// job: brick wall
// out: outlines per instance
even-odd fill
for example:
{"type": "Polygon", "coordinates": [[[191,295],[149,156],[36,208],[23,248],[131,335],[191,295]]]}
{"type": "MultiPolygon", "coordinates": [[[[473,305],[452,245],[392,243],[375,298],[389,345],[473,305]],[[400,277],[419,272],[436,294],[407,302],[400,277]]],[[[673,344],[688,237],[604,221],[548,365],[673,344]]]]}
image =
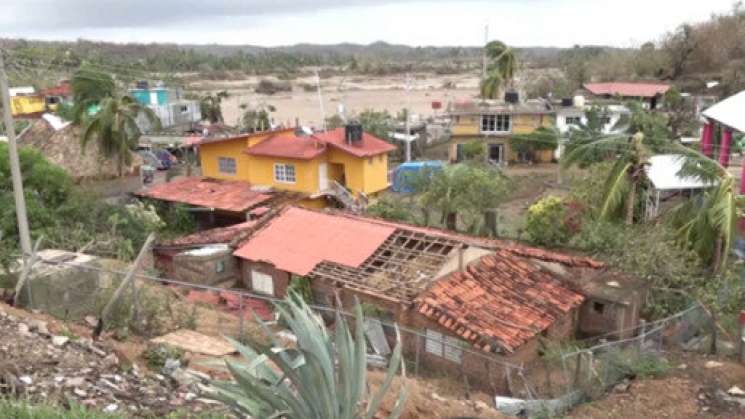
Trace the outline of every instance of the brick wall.
{"type": "Polygon", "coordinates": [[[266,263],[241,260],[241,278],[243,286],[247,289],[252,291],[251,273],[253,270],[272,276],[274,287],[274,296],[280,298],[284,298],[286,295],[290,280],[290,273],[276,269],[273,265],[266,263]]]}
{"type": "Polygon", "coordinates": [[[213,285],[224,282],[238,280],[240,276],[238,261],[232,254],[232,250],[226,250],[226,251],[204,256],[187,255],[182,253],[174,256],[172,265],[173,275],[176,279],[182,280],[188,282],[207,285],[213,285]],[[218,264],[222,264],[222,271],[218,272],[218,264]]]}

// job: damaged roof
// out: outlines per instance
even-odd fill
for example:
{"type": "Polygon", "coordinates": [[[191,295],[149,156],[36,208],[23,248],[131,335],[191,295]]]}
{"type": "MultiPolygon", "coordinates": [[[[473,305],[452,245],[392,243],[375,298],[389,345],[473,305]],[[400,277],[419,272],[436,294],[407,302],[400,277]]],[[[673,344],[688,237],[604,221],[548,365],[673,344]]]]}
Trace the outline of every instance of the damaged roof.
{"type": "Polygon", "coordinates": [[[272,198],[271,194],[254,190],[251,184],[241,181],[221,180],[198,177],[184,177],[164,183],[158,184],[135,194],[141,197],[202,207],[231,212],[244,212],[257,205],[266,202],[272,198]]]}
{"type": "Polygon", "coordinates": [[[372,223],[359,222],[316,211],[295,207],[288,207],[258,231],[235,252],[235,256],[252,261],[269,263],[281,270],[304,276],[311,272],[321,261],[328,261],[350,267],[357,267],[366,259],[394,232],[395,228],[372,223]]]}
{"type": "Polygon", "coordinates": [[[417,311],[481,350],[488,352],[512,352],[546,329],[565,314],[577,307],[584,301],[584,297],[568,287],[551,273],[530,262],[527,257],[520,257],[506,250],[497,250],[495,254],[484,256],[461,272],[455,272],[437,281],[414,301],[417,311]]]}
{"type": "Polygon", "coordinates": [[[171,240],[159,243],[157,247],[163,248],[168,247],[184,247],[201,246],[211,244],[228,244],[245,232],[249,231],[258,224],[258,220],[252,220],[241,223],[225,227],[220,227],[197,232],[171,240]]]}

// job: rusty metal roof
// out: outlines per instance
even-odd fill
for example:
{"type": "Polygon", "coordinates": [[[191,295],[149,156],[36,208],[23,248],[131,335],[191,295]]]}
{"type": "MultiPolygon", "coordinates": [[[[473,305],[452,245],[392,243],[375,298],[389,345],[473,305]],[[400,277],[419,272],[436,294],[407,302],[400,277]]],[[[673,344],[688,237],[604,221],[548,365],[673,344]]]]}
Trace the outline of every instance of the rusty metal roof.
{"type": "Polygon", "coordinates": [[[154,199],[232,212],[244,212],[257,205],[265,202],[272,198],[270,194],[253,190],[251,184],[242,181],[220,180],[198,177],[186,177],[155,185],[143,191],[136,193],[137,196],[154,199]]]}

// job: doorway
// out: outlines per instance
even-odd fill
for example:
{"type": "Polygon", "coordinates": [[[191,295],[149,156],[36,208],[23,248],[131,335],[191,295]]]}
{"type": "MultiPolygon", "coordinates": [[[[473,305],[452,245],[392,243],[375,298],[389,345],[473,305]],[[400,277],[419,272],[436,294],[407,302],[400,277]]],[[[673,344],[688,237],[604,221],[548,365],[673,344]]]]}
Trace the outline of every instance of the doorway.
{"type": "Polygon", "coordinates": [[[494,163],[501,164],[504,162],[504,144],[488,144],[487,149],[488,153],[487,154],[489,161],[494,163]]]}

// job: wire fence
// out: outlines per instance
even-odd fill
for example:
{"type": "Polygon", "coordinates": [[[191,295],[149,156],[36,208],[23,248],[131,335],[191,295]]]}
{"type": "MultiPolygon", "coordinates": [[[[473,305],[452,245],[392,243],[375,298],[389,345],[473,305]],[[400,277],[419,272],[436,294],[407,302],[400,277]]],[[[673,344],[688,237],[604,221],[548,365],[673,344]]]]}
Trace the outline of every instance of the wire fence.
{"type": "MultiPolygon", "coordinates": [[[[670,349],[707,350],[713,323],[703,306],[694,304],[668,317],[624,330],[629,339],[611,340],[619,332],[544,348],[542,357],[527,363],[512,362],[496,355],[465,346],[463,341],[433,332],[395,324],[392,319],[367,316],[366,329],[371,354],[368,359],[371,364],[383,367],[396,335],[400,333],[409,375],[447,384],[451,396],[468,397],[478,392],[497,397],[497,405],[507,414],[546,412],[560,413],[582,400],[595,397],[630,377],[656,374],[665,367],[664,352],[670,349]]],[[[270,305],[282,299],[245,290],[192,283],[154,275],[141,271],[119,300],[106,324],[118,334],[123,330],[147,336],[156,336],[178,328],[191,328],[210,336],[227,336],[244,341],[261,341],[265,338],[257,320],[262,319],[276,333],[292,340],[291,335],[273,315],[270,305]]],[[[28,283],[22,294],[32,296],[25,304],[64,319],[74,320],[97,314],[127,273],[123,268],[91,263],[79,263],[41,259],[40,264],[67,274],[38,276],[28,283]]],[[[354,316],[350,312],[334,307],[312,304],[312,308],[322,317],[340,313],[345,316],[354,316]]]]}

